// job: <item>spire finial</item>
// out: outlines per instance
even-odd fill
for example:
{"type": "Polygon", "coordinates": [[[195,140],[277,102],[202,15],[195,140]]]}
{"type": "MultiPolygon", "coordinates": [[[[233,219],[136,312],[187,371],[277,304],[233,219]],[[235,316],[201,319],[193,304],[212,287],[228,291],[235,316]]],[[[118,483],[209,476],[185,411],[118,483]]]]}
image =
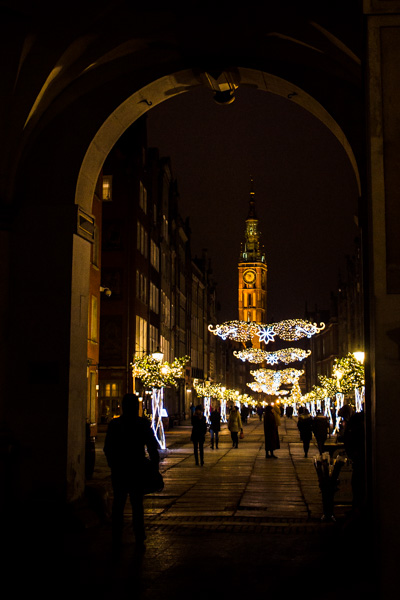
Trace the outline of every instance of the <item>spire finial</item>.
{"type": "Polygon", "coordinates": [[[248,219],[256,219],[255,202],[254,183],[253,177],[251,175],[250,178],[250,193],[249,208],[248,219]]]}

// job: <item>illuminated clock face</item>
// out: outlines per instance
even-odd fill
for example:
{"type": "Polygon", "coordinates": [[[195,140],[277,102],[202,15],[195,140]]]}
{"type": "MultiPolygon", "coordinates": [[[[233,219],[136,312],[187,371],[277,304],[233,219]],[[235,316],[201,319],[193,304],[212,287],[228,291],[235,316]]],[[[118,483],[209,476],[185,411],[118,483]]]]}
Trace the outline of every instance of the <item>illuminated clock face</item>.
{"type": "Polygon", "coordinates": [[[246,270],[243,275],[243,279],[245,283],[249,284],[254,283],[254,282],[256,279],[256,275],[255,271],[251,270],[246,270]]]}

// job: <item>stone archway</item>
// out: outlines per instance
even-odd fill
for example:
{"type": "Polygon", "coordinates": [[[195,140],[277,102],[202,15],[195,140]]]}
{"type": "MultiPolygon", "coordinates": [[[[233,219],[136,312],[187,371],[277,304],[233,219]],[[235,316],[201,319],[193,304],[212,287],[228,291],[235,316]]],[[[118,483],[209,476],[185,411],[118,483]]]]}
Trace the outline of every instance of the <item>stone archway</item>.
{"type": "Polygon", "coordinates": [[[178,95],[201,86],[210,87],[210,93],[231,90],[233,94],[236,87],[245,86],[279,95],[292,101],[306,110],[325,125],[341,144],[355,174],[359,193],[361,196],[361,184],[359,170],[355,156],[350,144],[340,126],[320,103],[299,87],[277,76],[253,69],[239,68],[220,72],[216,78],[207,73],[197,74],[192,70],[187,70],[163,77],[147,85],[125,100],[108,118],[100,128],[89,145],[80,169],[76,188],[75,203],[90,213],[93,195],[99,173],[106,158],[113,145],[130,125],[153,107],[178,95]]]}

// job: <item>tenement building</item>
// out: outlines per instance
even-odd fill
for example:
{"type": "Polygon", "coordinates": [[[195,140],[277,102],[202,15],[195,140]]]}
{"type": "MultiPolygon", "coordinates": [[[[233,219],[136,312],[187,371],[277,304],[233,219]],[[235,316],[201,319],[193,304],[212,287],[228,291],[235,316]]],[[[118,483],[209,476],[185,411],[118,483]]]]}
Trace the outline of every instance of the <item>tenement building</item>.
{"type": "Polygon", "coordinates": [[[106,290],[101,302],[98,411],[100,422],[105,423],[120,412],[121,401],[125,392],[136,391],[142,400],[144,410],[151,412],[150,390],[144,389],[140,381],[132,378],[132,362],[134,358],[160,350],[165,361],[172,362],[177,357],[190,356],[190,361],[186,368],[185,379],[180,382],[178,389],[166,388],[164,392],[164,405],[169,416],[178,419],[188,415],[193,379],[203,381],[211,377],[210,338],[208,323],[215,319],[215,290],[210,273],[210,261],[192,259],[189,222],[180,216],[177,183],[173,176],[170,160],[160,156],[156,148],[147,148],[145,117],[125,132],[110,153],[103,170],[102,287],[106,290]]]}

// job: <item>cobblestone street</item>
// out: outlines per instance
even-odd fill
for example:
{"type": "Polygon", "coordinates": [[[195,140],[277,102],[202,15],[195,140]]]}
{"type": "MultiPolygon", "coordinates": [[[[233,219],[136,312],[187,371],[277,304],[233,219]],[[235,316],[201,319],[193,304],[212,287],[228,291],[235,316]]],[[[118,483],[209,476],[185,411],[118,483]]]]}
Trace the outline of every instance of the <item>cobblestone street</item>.
{"type": "MultiPolygon", "coordinates": [[[[85,535],[71,533],[68,539],[67,561],[71,585],[79,585],[98,597],[140,598],[144,600],[167,598],[202,598],[206,594],[279,594],[282,599],[298,594],[299,578],[306,576],[312,581],[317,599],[361,598],[369,584],[361,575],[365,567],[360,551],[362,540],[352,529],[349,485],[345,478],[335,506],[336,522],[322,522],[322,501],[313,459],[318,453],[315,444],[310,447],[309,458],[305,459],[295,419],[282,419],[280,430],[281,449],[277,451],[278,460],[266,460],[262,424],[254,416],[244,428],[245,436],[237,449],[233,449],[228,430],[223,429],[218,450],[205,447],[205,464],[202,468],[195,465],[190,437],[190,425],[176,427],[166,433],[167,445],[160,466],[165,482],[164,492],[145,497],[147,539],[145,551],[136,548],[130,525],[130,507],[128,502],[125,513],[126,525],[122,554],[116,558],[111,553],[111,531],[109,521],[100,527],[88,527],[85,535]]],[[[95,473],[89,488],[107,490],[105,501],[112,501],[109,474],[102,452],[102,434],[97,440],[95,473]]]]}

